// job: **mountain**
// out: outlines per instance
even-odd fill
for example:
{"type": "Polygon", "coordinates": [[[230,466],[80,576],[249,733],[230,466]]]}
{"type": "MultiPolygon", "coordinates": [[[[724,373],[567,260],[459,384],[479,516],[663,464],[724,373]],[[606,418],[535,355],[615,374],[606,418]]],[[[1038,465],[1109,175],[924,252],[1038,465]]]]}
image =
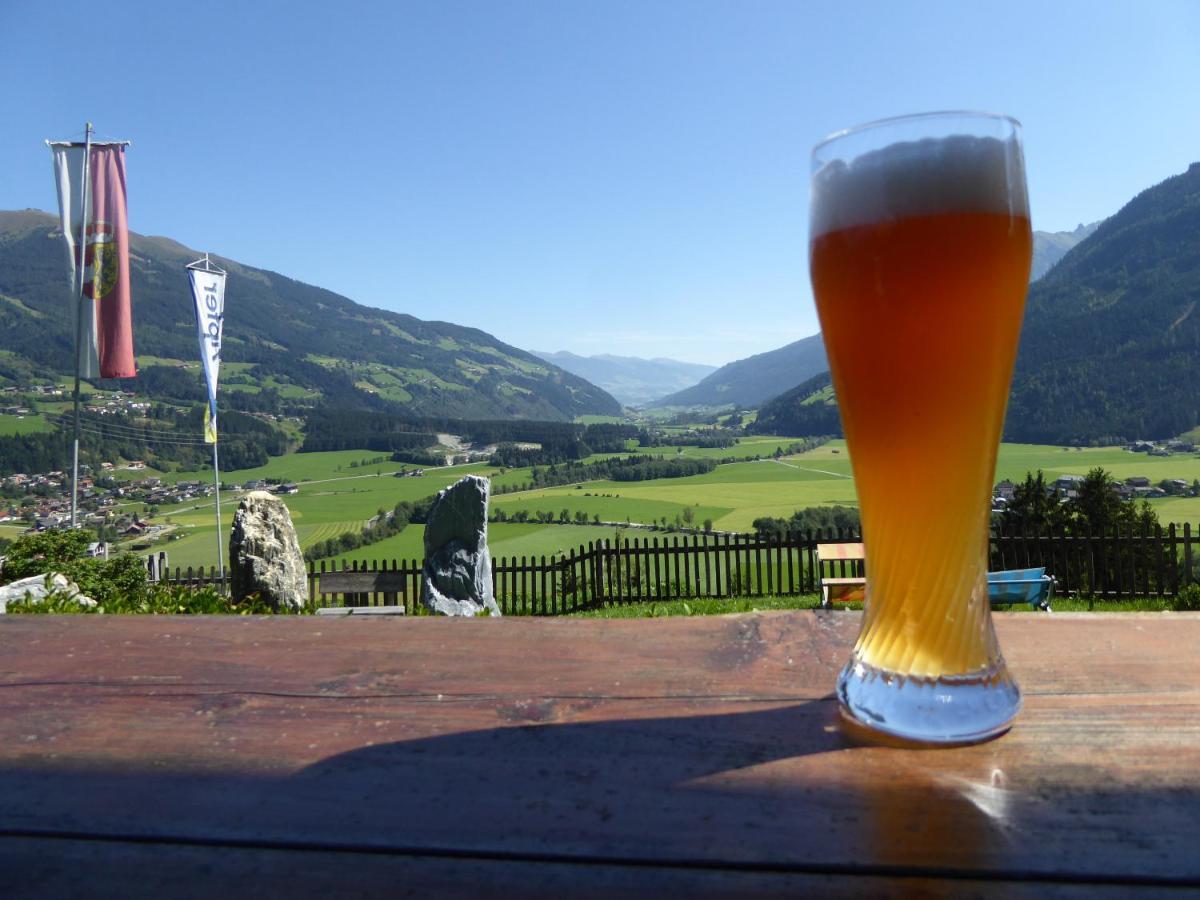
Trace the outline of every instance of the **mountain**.
{"type": "Polygon", "coordinates": [[[1200,351],[1200,168],[1197,162],[1186,171],[1142,192],[1073,249],[1030,290],[1006,428],[1008,439],[1052,443],[1086,443],[1122,439],[1171,437],[1200,424],[1200,381],[1196,377],[1200,351]]]}
{"type": "MultiPolygon", "coordinates": [[[[1098,444],[1176,436],[1200,424],[1200,380],[1196,376],[1200,349],[1200,162],[1186,171],[1142,192],[1113,216],[1100,223],[1030,288],[1005,428],[1005,440],[1034,443],[1098,444]]],[[[775,398],[760,410],[756,429],[797,436],[829,433],[823,407],[833,403],[829,393],[814,381],[775,398]]]]}
{"type": "Polygon", "coordinates": [[[756,407],[778,393],[825,370],[828,366],[821,336],[817,334],[792,343],[778,349],[729,363],[706,377],[694,386],[659,399],[652,407],[701,405],[708,406],[733,405],[741,407],[756,407]]]}
{"type": "Polygon", "coordinates": [[[604,354],[583,357],[565,351],[549,352],[533,351],[535,355],[602,388],[622,403],[631,406],[643,406],[672,392],[681,390],[695,384],[709,374],[716,371],[717,367],[662,358],[648,359],[604,354]]]}
{"type": "MultiPolygon", "coordinates": [[[[293,402],[387,409],[416,415],[563,420],[582,414],[620,414],[620,404],[603,390],[529,353],[503,343],[481,330],[362,306],[339,294],[231,260],[213,257],[229,273],[222,370],[223,400],[233,405],[251,403],[247,396],[270,389],[293,402]]],[[[35,210],[0,212],[0,378],[9,382],[72,371],[67,265],[57,217],[35,210]]],[[[188,384],[199,394],[199,373],[180,373],[181,362],[192,365],[198,353],[190,294],[182,267],[200,254],[170,239],[131,234],[131,266],[135,351],[156,360],[141,360],[139,377],[120,386],[151,393],[188,384]]]]}
{"type": "Polygon", "coordinates": [[[1080,224],[1072,231],[1051,232],[1033,231],[1033,254],[1030,281],[1035,281],[1043,276],[1072,248],[1092,234],[1099,226],[1101,222],[1095,222],[1089,225],[1080,224]]]}
{"type": "Polygon", "coordinates": [[[760,408],[755,421],[748,426],[749,432],[795,436],[824,435],[841,435],[842,431],[837,405],[834,396],[830,372],[826,371],[771,399],[760,408]]]}

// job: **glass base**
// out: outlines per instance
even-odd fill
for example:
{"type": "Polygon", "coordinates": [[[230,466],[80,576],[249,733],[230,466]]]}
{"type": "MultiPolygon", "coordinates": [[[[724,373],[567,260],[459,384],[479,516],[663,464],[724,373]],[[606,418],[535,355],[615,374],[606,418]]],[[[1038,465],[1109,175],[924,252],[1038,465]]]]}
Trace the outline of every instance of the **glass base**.
{"type": "Polygon", "coordinates": [[[975,743],[990,739],[1007,731],[1022,705],[1021,693],[1002,660],[989,672],[933,678],[906,676],[875,668],[853,657],[838,678],[837,693],[843,713],[865,728],[908,741],[936,745],[975,743]]]}

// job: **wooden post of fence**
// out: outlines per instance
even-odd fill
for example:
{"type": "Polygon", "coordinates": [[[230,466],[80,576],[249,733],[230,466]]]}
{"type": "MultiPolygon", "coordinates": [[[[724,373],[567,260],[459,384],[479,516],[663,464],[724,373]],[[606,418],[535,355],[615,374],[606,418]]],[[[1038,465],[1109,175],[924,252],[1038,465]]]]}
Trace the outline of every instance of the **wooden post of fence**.
{"type": "Polygon", "coordinates": [[[634,538],[631,543],[631,547],[627,542],[627,557],[630,563],[629,570],[631,581],[631,596],[640,601],[644,599],[641,565],[641,538],[634,538]]]}
{"type": "Polygon", "coordinates": [[[635,598],[639,601],[643,600],[643,584],[641,568],[641,538],[634,538],[631,542],[627,542],[626,553],[629,564],[628,570],[631,581],[630,592],[631,598],[635,598]]]}
{"type": "MultiPolygon", "coordinates": [[[[681,595],[681,582],[679,556],[679,546],[678,538],[673,536],[671,541],[667,564],[669,581],[672,565],[674,570],[673,590],[668,589],[668,597],[673,596],[678,599],[681,595]]],[[[666,547],[666,540],[664,537],[664,544],[666,547]]]]}
{"type": "Polygon", "coordinates": [[[745,565],[745,578],[746,584],[743,594],[751,597],[755,592],[753,580],[753,556],[754,548],[753,546],[754,536],[750,534],[743,535],[744,541],[745,565]]]}
{"type": "Polygon", "coordinates": [[[1134,543],[1134,551],[1132,557],[1132,565],[1135,576],[1135,590],[1145,597],[1149,597],[1152,593],[1149,550],[1150,538],[1148,526],[1143,524],[1138,534],[1138,529],[1131,529],[1131,537],[1134,543]],[[1137,575],[1141,575],[1141,587],[1136,589],[1137,575]]]}
{"type": "Polygon", "coordinates": [[[1133,595],[1133,591],[1126,580],[1126,571],[1128,567],[1126,563],[1127,553],[1124,553],[1121,544],[1121,526],[1112,526],[1112,552],[1117,572],[1117,596],[1128,596],[1133,595]]]}
{"type": "Polygon", "coordinates": [[[1156,590],[1157,596],[1162,597],[1166,595],[1166,578],[1164,564],[1163,532],[1160,524],[1155,524],[1154,531],[1154,546],[1155,562],[1156,590]]]}
{"type": "Polygon", "coordinates": [[[682,550],[676,552],[681,552],[683,575],[683,596],[692,597],[691,568],[691,561],[688,552],[687,536],[685,534],[681,539],[682,550]]]}
{"type": "Polygon", "coordinates": [[[581,603],[586,603],[589,596],[588,590],[589,586],[588,575],[588,563],[584,547],[581,545],[579,549],[577,560],[578,570],[577,586],[573,604],[573,609],[578,609],[581,603]]]}
{"type": "Polygon", "coordinates": [[[564,606],[567,611],[578,609],[581,595],[586,597],[584,585],[585,566],[583,564],[583,549],[582,544],[578,549],[572,548],[570,553],[571,589],[569,601],[566,597],[564,591],[564,606]]]}
{"type": "Polygon", "coordinates": [[[734,574],[732,588],[729,596],[744,596],[744,586],[742,576],[741,551],[740,545],[743,535],[735,533],[732,537],[732,553],[734,566],[733,570],[734,574]]]}
{"type": "Polygon", "coordinates": [[[647,600],[655,599],[656,593],[656,587],[654,581],[654,572],[655,552],[651,545],[651,538],[647,537],[642,540],[644,567],[644,595],[647,600]]]}
{"type": "MultiPolygon", "coordinates": [[[[652,559],[653,571],[653,587],[649,595],[656,600],[661,599],[662,594],[660,577],[661,579],[660,552],[659,543],[657,537],[649,538],[650,551],[652,559]]],[[[650,565],[648,561],[648,573],[650,565]]]]}
{"type": "MultiPolygon", "coordinates": [[[[726,533],[717,537],[718,566],[719,572],[723,566],[723,580],[718,584],[722,595],[727,598],[732,596],[732,586],[731,581],[732,575],[730,545],[730,535],[726,533]]],[[[717,578],[722,578],[720,573],[717,578]]]]}
{"type": "Polygon", "coordinates": [[[1185,587],[1191,584],[1193,575],[1192,560],[1192,541],[1191,526],[1190,522],[1185,522],[1183,529],[1184,559],[1183,587],[1185,587]]]}
{"type": "MultiPolygon", "coordinates": [[[[529,578],[527,558],[522,554],[519,564],[519,586],[517,586],[518,595],[513,607],[517,613],[528,613],[529,609],[529,578]]],[[[513,582],[517,582],[516,577],[513,582]]]]}
{"type": "Polygon", "coordinates": [[[615,547],[609,547],[609,562],[613,585],[613,589],[610,593],[610,600],[621,604],[626,598],[623,579],[624,578],[622,553],[625,539],[618,538],[615,542],[615,547]]]}
{"type": "Polygon", "coordinates": [[[780,595],[784,594],[783,587],[783,558],[785,542],[783,534],[777,534],[775,538],[776,561],[775,572],[775,592],[780,595]]]}
{"type": "Polygon", "coordinates": [[[1178,596],[1180,588],[1178,545],[1176,525],[1173,521],[1168,527],[1169,556],[1170,566],[1170,572],[1171,592],[1173,596],[1178,596]]]}
{"type": "Polygon", "coordinates": [[[700,556],[703,551],[699,537],[693,534],[692,538],[693,556],[692,554],[693,564],[694,596],[699,597],[703,595],[702,592],[700,578],[700,567],[701,565],[700,556]]]}
{"type": "Polygon", "coordinates": [[[719,555],[716,560],[716,582],[714,586],[713,573],[713,553],[717,548],[710,541],[710,536],[706,533],[698,535],[698,539],[703,547],[705,576],[705,594],[710,597],[719,597],[720,574],[719,569],[719,555]]]}
{"type": "Polygon", "coordinates": [[[788,578],[788,594],[793,595],[796,593],[794,575],[793,556],[793,552],[795,541],[793,532],[788,531],[785,538],[786,558],[788,578]]]}
{"type": "Polygon", "coordinates": [[[710,532],[706,534],[706,544],[709,548],[713,557],[713,580],[712,595],[719,598],[723,596],[724,576],[722,570],[722,560],[720,536],[710,532]]]}
{"type": "Polygon", "coordinates": [[[603,601],[603,585],[599,576],[598,549],[599,543],[588,542],[587,549],[588,556],[586,561],[585,570],[590,572],[591,590],[590,594],[585,591],[584,598],[591,597],[593,601],[598,603],[603,601]]]}
{"type": "Polygon", "coordinates": [[[412,589],[408,595],[410,599],[406,609],[407,613],[416,613],[418,604],[422,602],[423,580],[423,558],[409,559],[409,569],[412,581],[412,589]]]}
{"type": "Polygon", "coordinates": [[[763,581],[762,552],[763,538],[756,535],[753,535],[754,542],[756,578],[756,591],[759,596],[763,596],[763,581]]]}
{"type": "Polygon", "coordinates": [[[605,604],[611,602],[613,595],[612,570],[611,562],[609,558],[609,538],[597,542],[596,553],[597,578],[603,598],[605,604]]]}

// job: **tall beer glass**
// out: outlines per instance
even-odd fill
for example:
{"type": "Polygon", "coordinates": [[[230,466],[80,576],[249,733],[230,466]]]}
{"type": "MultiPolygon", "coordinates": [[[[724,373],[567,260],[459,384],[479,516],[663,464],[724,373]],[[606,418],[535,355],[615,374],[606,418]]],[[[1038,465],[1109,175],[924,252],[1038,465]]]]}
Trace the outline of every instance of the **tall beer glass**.
{"type": "Polygon", "coordinates": [[[888,120],[834,134],[813,149],[809,268],[859,497],[866,554],[867,597],[861,633],[836,688],[844,712],[868,728],[922,743],[960,743],[987,739],[1008,729],[1022,702],[1000,652],[991,619],[986,580],[990,494],[1030,271],[1032,241],[1019,124],[1007,117],[970,113],[935,113],[888,120]]]}

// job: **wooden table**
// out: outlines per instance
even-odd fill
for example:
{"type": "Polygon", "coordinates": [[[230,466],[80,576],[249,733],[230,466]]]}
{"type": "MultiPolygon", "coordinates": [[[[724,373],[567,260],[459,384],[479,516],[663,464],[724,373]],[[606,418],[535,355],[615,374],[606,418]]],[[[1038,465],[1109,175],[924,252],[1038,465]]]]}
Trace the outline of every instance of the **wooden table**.
{"type": "Polygon", "coordinates": [[[830,688],[858,629],[859,614],[837,611],[642,620],[516,619],[497,620],[6,616],[0,619],[0,896],[554,896],[795,894],[873,896],[1125,896],[1134,891],[1185,896],[1200,885],[1200,614],[1011,614],[998,617],[999,637],[1027,699],[1015,729],[990,744],[946,750],[899,749],[862,743],[842,729],[830,688]]]}

